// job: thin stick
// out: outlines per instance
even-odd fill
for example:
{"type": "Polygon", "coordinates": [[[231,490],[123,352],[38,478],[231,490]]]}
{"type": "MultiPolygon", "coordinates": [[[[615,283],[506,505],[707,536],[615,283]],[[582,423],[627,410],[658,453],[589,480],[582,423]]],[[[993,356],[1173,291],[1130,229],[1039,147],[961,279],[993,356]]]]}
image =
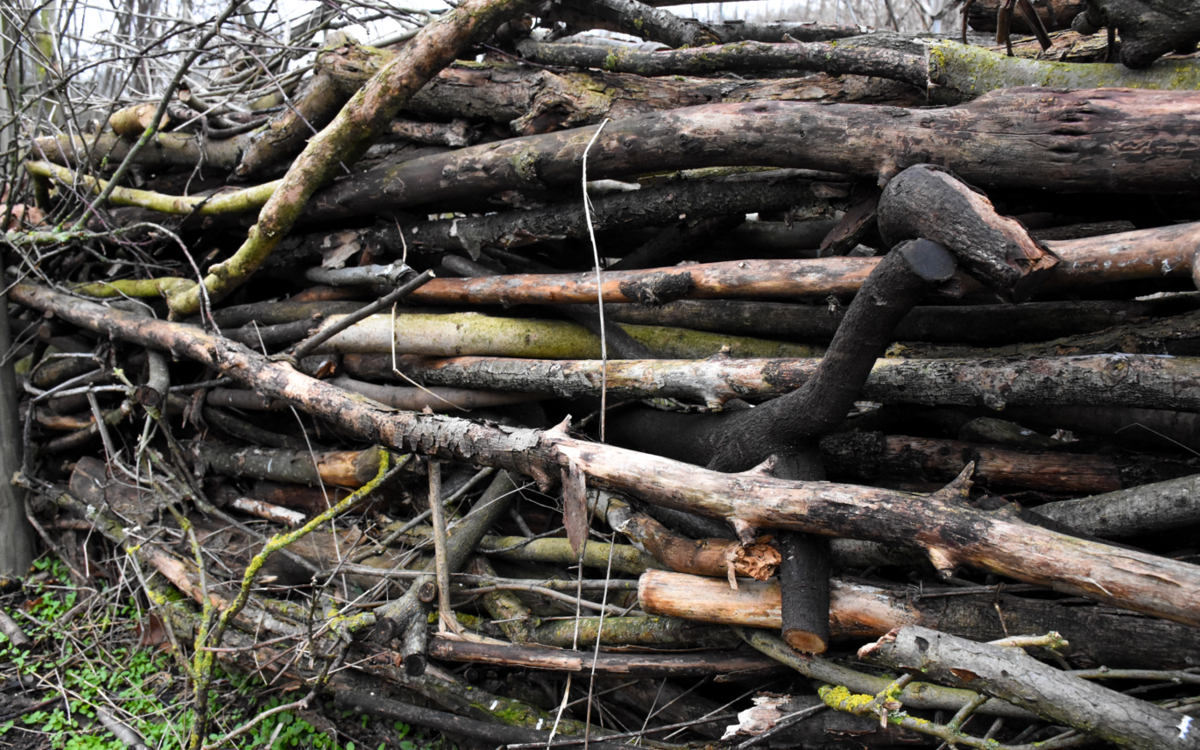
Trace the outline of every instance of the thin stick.
{"type": "Polygon", "coordinates": [[[440,630],[448,630],[456,634],[461,634],[462,630],[454,616],[450,601],[450,587],[446,545],[447,539],[445,515],[441,500],[441,479],[440,462],[430,459],[427,466],[429,485],[429,504],[433,525],[435,548],[435,573],[437,584],[440,630]]]}
{"type": "Polygon", "coordinates": [[[610,121],[607,117],[600,125],[585,149],[582,159],[582,187],[585,218],[593,251],[596,277],[602,365],[601,376],[600,442],[605,442],[606,426],[607,365],[608,360],[603,296],[601,290],[601,263],[591,215],[591,203],[587,188],[587,170],[588,154],[605,126],[610,121]]]}

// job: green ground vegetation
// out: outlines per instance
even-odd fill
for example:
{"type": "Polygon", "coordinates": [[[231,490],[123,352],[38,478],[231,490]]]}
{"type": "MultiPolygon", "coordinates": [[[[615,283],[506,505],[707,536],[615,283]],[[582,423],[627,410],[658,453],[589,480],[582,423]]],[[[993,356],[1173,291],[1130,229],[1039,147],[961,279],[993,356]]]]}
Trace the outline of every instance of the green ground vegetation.
{"type": "MultiPolygon", "coordinates": [[[[0,742],[19,748],[50,748],[54,750],[125,750],[126,746],[104,722],[115,720],[137,734],[148,748],[171,750],[182,747],[188,736],[193,715],[190,688],[157,619],[151,615],[142,596],[127,585],[107,583],[98,576],[82,587],[73,583],[66,566],[56,558],[41,557],[19,587],[0,596],[5,611],[34,642],[22,649],[0,633],[0,690],[10,699],[0,711],[0,742]]],[[[282,712],[266,719],[235,741],[238,748],[312,748],[316,750],[453,750],[451,744],[400,722],[381,722],[331,708],[331,701],[324,711],[282,712]]],[[[296,699],[280,686],[264,686],[260,678],[219,673],[210,690],[211,742],[256,715],[296,699]]]]}

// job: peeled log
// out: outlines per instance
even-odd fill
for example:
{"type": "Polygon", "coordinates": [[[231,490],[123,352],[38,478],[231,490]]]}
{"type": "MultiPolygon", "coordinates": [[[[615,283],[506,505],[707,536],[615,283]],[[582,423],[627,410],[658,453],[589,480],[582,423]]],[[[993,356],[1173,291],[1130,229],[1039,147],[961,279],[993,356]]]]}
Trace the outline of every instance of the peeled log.
{"type": "MultiPolygon", "coordinates": [[[[1191,628],[1163,621],[1130,616],[1127,612],[1099,606],[1081,606],[1076,602],[1022,597],[988,588],[979,592],[924,587],[919,594],[908,589],[891,589],[833,578],[830,585],[830,630],[835,639],[877,637],[904,625],[921,625],[977,640],[995,640],[1016,633],[1060,632],[1072,645],[1065,653],[1073,666],[1123,668],[1182,668],[1200,661],[1200,647],[1191,628]]],[[[649,614],[715,624],[778,630],[781,624],[781,599],[778,581],[739,580],[737,590],[732,590],[724,578],[708,578],[676,572],[652,570],[640,575],[638,587],[639,606],[649,614]]]]}

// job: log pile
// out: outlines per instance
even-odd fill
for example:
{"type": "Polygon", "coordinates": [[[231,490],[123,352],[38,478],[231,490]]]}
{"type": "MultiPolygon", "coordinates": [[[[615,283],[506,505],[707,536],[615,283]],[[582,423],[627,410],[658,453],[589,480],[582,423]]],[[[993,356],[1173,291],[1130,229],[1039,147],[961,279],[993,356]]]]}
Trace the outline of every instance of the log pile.
{"type": "MultiPolygon", "coordinates": [[[[583,0],[540,9],[519,0],[466,0],[398,49],[367,48],[342,37],[322,50],[288,106],[233,120],[207,109],[205,91],[181,90],[158,106],[124,109],[97,135],[43,135],[29,142],[27,205],[6,204],[9,336],[21,394],[15,475],[36,530],[83,576],[87,553],[65,541],[83,527],[137,562],[149,601],[193,664],[197,697],[208,694],[214,663],[299,680],[354,710],[431,727],[481,747],[644,742],[663,749],[694,740],[793,747],[1067,747],[1104,741],[1137,748],[1199,748],[1200,644],[1200,359],[1196,359],[1200,231],[1200,69],[1185,48],[1200,38],[1195,12],[1168,13],[1170,32],[1122,25],[1136,0],[1089,2],[1083,15],[1120,31],[1122,62],[1027,60],[995,49],[831,26],[710,27],[631,0],[583,0]],[[631,31],[668,50],[557,40],[563,27],[631,31]]],[[[1063,10],[1001,2],[1039,30],[1063,10]]]]}

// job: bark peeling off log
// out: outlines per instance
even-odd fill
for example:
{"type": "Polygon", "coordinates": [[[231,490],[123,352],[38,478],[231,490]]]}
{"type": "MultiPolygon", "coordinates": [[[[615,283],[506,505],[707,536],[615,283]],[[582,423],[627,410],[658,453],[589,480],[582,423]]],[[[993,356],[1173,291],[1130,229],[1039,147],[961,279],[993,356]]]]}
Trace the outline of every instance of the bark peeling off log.
{"type": "Polygon", "coordinates": [[[361,397],[356,397],[191,326],[144,318],[84,301],[49,289],[19,283],[9,290],[9,299],[21,305],[54,313],[65,321],[148,347],[164,348],[211,366],[271,396],[287,399],[299,408],[334,421],[360,439],[402,450],[516,470],[549,487],[556,472],[573,460],[593,485],[631,494],[649,502],[717,518],[739,519],[748,525],[920,545],[945,564],[971,564],[999,574],[1200,627],[1200,568],[1149,554],[1076,539],[996,514],[985,513],[963,506],[961,483],[931,497],[823,482],[790,482],[751,472],[725,474],[605,445],[585,442],[558,433],[477,423],[447,417],[392,411],[361,397]]]}
{"type": "MultiPolygon", "coordinates": [[[[671,169],[751,164],[819,169],[871,178],[889,178],[915,163],[932,163],[952,169],[961,179],[983,188],[1038,186],[1046,190],[1160,193],[1200,190],[1195,164],[1200,158],[1200,126],[1190,116],[1200,105],[1200,93],[1115,90],[1059,91],[1030,88],[993,92],[965,105],[946,109],[916,110],[779,102],[699,106],[620,121],[606,126],[589,153],[589,174],[594,180],[671,169]]],[[[479,146],[374,169],[317,193],[305,215],[313,219],[363,214],[510,189],[534,189],[577,182],[582,156],[595,132],[591,127],[479,146]]]]}

